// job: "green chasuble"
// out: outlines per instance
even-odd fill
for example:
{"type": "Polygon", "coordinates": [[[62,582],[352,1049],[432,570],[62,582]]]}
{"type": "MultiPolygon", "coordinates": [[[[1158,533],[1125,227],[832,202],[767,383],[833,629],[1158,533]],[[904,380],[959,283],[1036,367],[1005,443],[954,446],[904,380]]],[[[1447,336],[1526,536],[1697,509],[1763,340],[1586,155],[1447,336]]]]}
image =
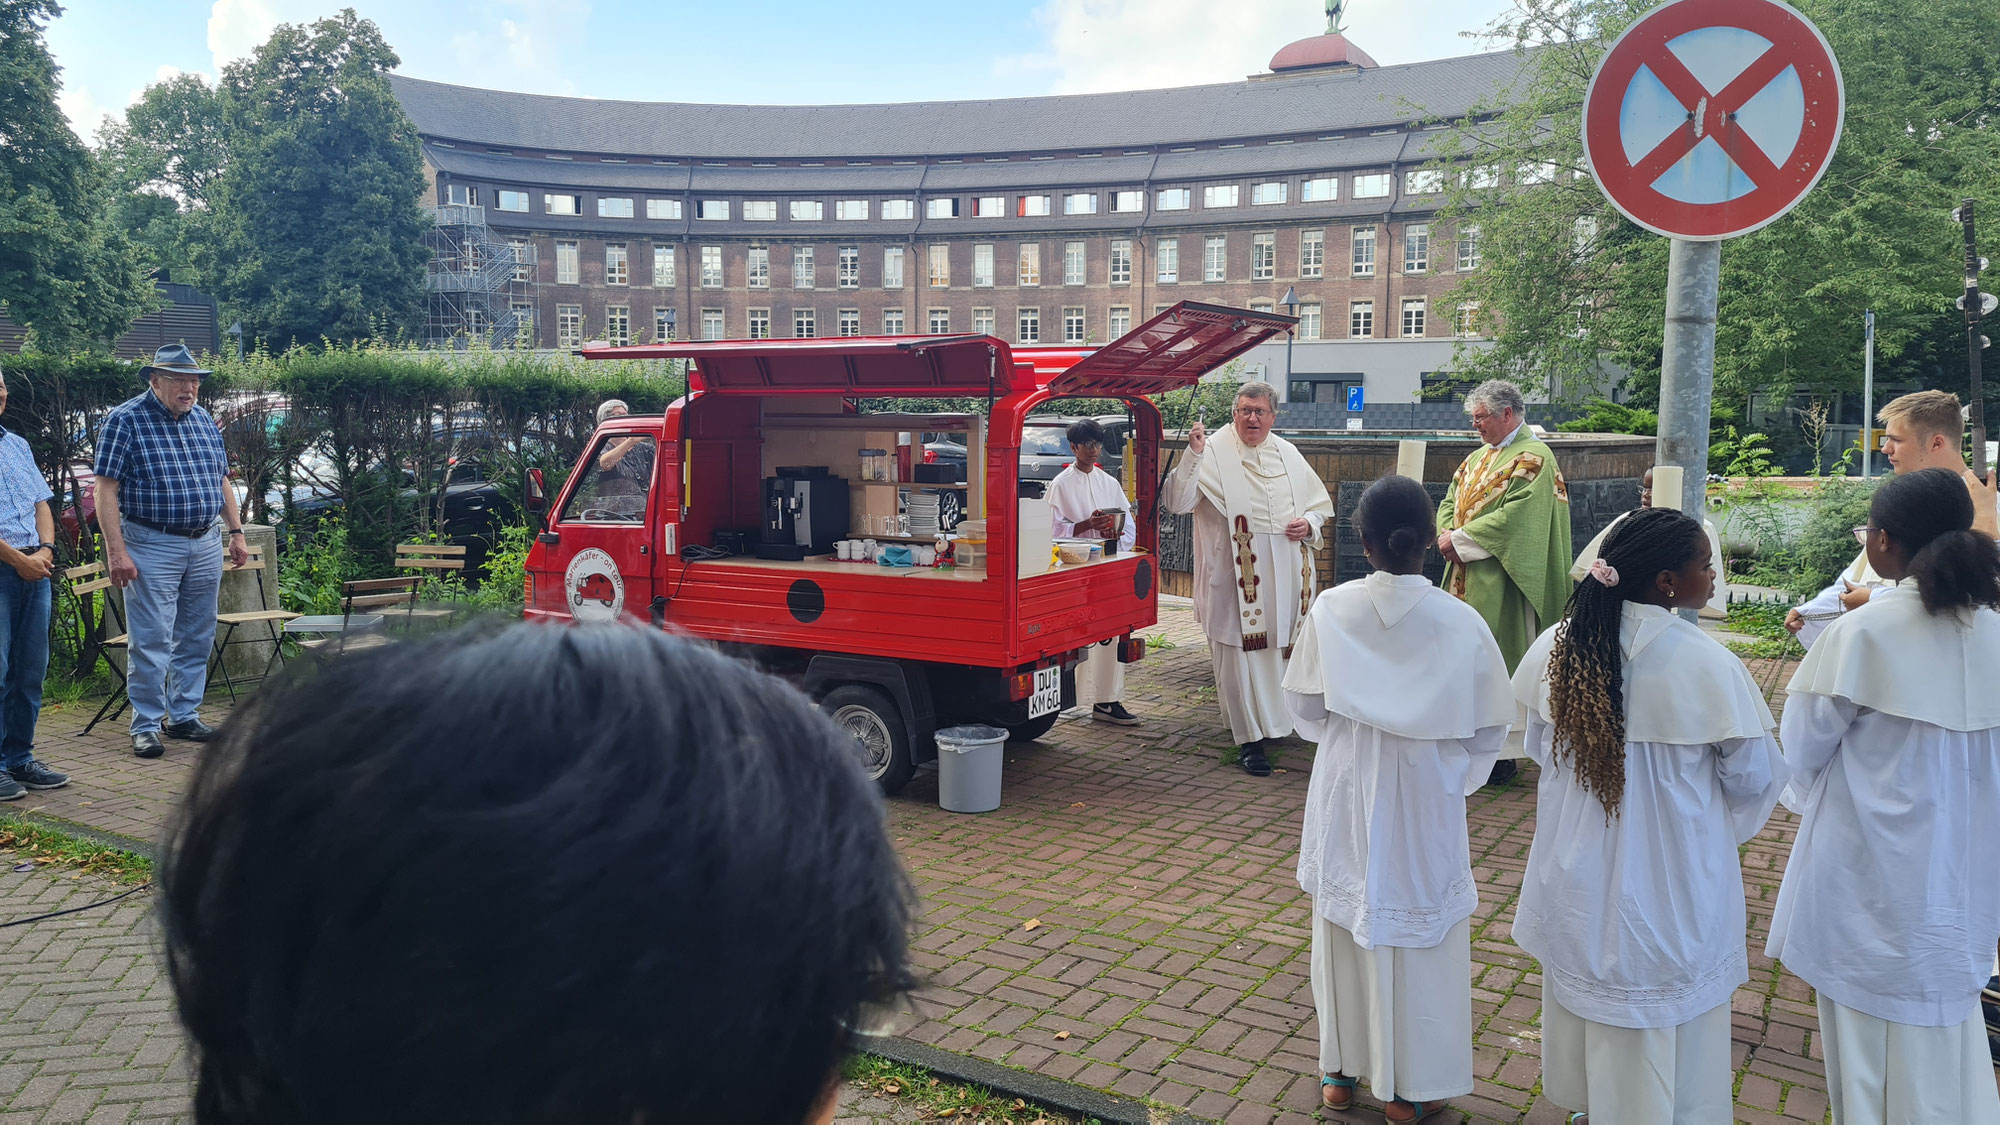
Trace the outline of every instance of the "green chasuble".
{"type": "Polygon", "coordinates": [[[1523,426],[1503,449],[1481,448],[1462,463],[1439,510],[1439,528],[1462,531],[1494,557],[1446,566],[1444,588],[1476,609],[1492,630],[1511,674],[1529,648],[1537,631],[1558,621],[1570,594],[1571,526],[1566,486],[1549,447],[1523,426]],[[1535,619],[1531,626],[1526,611],[1531,608],[1535,619]]]}

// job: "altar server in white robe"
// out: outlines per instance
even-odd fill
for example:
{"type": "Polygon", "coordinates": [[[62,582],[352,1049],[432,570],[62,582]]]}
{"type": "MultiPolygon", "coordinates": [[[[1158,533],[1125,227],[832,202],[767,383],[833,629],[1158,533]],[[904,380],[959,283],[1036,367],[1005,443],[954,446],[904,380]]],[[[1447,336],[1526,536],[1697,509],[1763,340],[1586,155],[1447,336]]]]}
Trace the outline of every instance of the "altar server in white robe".
{"type": "Polygon", "coordinates": [[[1240,766],[1255,777],[1271,773],[1265,743],[1293,732],[1294,724],[1284,698],[1283,680],[1295,633],[1316,591],[1316,552],[1334,508],[1323,483],[1293,444],[1271,432],[1276,410],[1276,389],[1260,381],[1242,383],[1234,402],[1232,424],[1209,437],[1198,420],[1190,427],[1187,450],[1167,479],[1163,503],[1171,513],[1193,513],[1193,599],[1196,618],[1209,641],[1212,666],[1223,713],[1241,750],[1240,766]]]}
{"type": "Polygon", "coordinates": [[[1564,620],[1538,638],[1514,675],[1515,696],[1529,709],[1527,752],[1541,767],[1536,826],[1512,934],[1543,966],[1543,1088],[1551,1102],[1575,1112],[1571,1121],[1700,1125],[1733,1120],[1730,997],[1748,979],[1745,902],[1738,846],[1763,828],[1778,800],[1786,770],[1772,737],[1773,717],[1741,661],[1674,610],[1702,607],[1715,580],[1707,536],[1699,522],[1671,508],[1648,508],[1620,520],[1570,600],[1564,620]]]}
{"type": "Polygon", "coordinates": [[[1435,538],[1434,505],[1418,481],[1392,475],[1369,486],[1354,518],[1374,573],[1320,594],[1305,621],[1284,683],[1300,734],[1318,742],[1304,818],[1297,879],[1313,900],[1311,981],[1318,1014],[1323,1104],[1335,1110],[1351,1107],[1357,1081],[1365,1077],[1392,1122],[1417,1121],[1443,1112],[1442,1099],[1473,1092],[1470,918],[1479,901],[1470,864],[1465,799],[1485,782],[1516,713],[1501,650],[1476,609],[1432,585],[1421,573],[1425,552],[1435,538]]]}
{"type": "MultiPolygon", "coordinates": [[[[1136,541],[1136,525],[1121,482],[1097,463],[1103,452],[1106,433],[1095,420],[1084,419],[1070,425],[1065,433],[1075,458],[1050,484],[1045,496],[1051,507],[1054,536],[1115,540],[1119,551],[1129,551],[1136,541]]],[[[1132,727],[1140,721],[1122,705],[1124,666],[1118,659],[1114,640],[1090,647],[1076,673],[1079,702],[1090,702],[1093,720],[1132,727]]]]}
{"type": "Polygon", "coordinates": [[[1979,1003],[2000,931],[2000,695],[2000,546],[1972,529],[1973,504],[1959,476],[1949,470],[1929,469],[1891,479],[1873,497],[1868,527],[1857,529],[1875,572],[1894,583],[1828,626],[1789,684],[1781,736],[1793,771],[1784,802],[1803,816],[1775,907],[1767,953],[1815,988],[1832,1113],[1837,1125],[1887,1125],[1911,1122],[1997,1125],[2000,1105],[1979,1003]]]}

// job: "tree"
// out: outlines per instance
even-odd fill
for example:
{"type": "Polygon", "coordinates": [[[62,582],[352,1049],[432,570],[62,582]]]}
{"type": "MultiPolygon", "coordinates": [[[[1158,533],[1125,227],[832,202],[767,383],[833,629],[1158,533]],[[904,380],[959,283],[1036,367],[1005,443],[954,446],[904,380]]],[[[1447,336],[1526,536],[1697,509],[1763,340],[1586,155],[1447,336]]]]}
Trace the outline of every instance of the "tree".
{"type": "Polygon", "coordinates": [[[177,280],[198,285],[205,281],[196,262],[214,258],[211,193],[227,161],[228,147],[220,97],[200,75],[182,75],[148,86],[139,100],[126,110],[123,121],[107,121],[99,132],[99,162],[110,190],[112,220],[138,245],[152,266],[169,269],[177,280]]]}
{"type": "Polygon", "coordinates": [[[349,10],[306,26],[281,24],[253,56],[225,69],[220,92],[229,151],[227,163],[208,188],[216,212],[217,248],[210,275],[220,298],[245,325],[246,335],[283,347],[297,341],[364,339],[414,329],[422,313],[426,250],[421,239],[431,220],[418,203],[424,187],[417,133],[391,92],[386,73],[399,62],[374,25],[349,10]]]}
{"type": "MultiPolygon", "coordinates": [[[[1724,246],[1715,373],[1718,401],[1744,402],[1751,392],[1859,387],[1863,309],[1878,311],[1878,379],[1894,372],[1906,348],[1931,334],[1961,288],[1947,211],[1960,195],[2000,196],[2000,26],[1981,0],[1942,0],[1914,7],[1881,0],[1794,0],[1829,38],[1846,80],[1847,110],[1840,147],[1822,183],[1785,219],[1724,246]]],[[[1439,165],[1451,172],[1442,222],[1480,227],[1483,267],[1463,278],[1454,299],[1478,303],[1498,329],[1491,350],[1466,349],[1460,360],[1468,374],[1512,376],[1546,387],[1608,355],[1634,372],[1630,386],[1644,402],[1658,386],[1668,240],[1639,229],[1609,208],[1584,168],[1580,132],[1581,99],[1606,43],[1652,4],[1647,0],[1522,0],[1489,31],[1525,54],[1522,83],[1459,122],[1439,148],[1439,165]],[[1519,173],[1539,165],[1553,169],[1551,182],[1536,184],[1519,173]]]]}
{"type": "Polygon", "coordinates": [[[31,343],[44,351],[66,351],[115,338],[158,301],[139,258],[120,231],[105,219],[105,187],[91,158],[55,103],[60,73],[45,45],[43,24],[62,12],[55,0],[0,0],[0,299],[11,319],[29,328],[31,343]]]}

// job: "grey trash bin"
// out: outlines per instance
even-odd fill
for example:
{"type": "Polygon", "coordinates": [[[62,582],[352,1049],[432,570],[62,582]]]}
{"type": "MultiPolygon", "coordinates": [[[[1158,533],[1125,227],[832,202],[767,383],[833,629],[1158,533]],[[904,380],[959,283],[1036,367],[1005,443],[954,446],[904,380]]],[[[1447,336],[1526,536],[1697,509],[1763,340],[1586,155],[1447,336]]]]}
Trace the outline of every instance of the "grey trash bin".
{"type": "Polygon", "coordinates": [[[1002,728],[979,725],[949,727],[935,733],[938,752],[938,802],[942,809],[961,813],[980,813],[994,810],[1000,806],[1002,769],[1007,731],[1002,728]]]}

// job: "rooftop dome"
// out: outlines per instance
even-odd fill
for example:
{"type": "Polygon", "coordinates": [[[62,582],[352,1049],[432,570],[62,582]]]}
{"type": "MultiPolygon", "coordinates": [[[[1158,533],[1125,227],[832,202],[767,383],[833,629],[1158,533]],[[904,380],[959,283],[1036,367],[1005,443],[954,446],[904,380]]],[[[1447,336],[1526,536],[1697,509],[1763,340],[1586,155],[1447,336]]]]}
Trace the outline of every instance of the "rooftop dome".
{"type": "Polygon", "coordinates": [[[1350,42],[1344,34],[1335,32],[1325,34],[1295,41],[1281,49],[1270,61],[1270,70],[1278,73],[1335,67],[1374,68],[1378,66],[1375,60],[1363,50],[1350,42]]]}

